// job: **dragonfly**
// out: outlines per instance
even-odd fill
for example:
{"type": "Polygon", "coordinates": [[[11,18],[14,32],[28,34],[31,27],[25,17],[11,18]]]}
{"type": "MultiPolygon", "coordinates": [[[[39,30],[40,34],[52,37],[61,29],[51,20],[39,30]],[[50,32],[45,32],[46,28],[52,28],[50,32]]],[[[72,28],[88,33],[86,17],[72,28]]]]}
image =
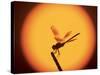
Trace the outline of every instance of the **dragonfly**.
{"type": "Polygon", "coordinates": [[[60,55],[60,53],[59,49],[65,45],[66,43],[71,42],[77,40],[74,38],[80,34],[81,33],[77,33],[71,37],[67,40],[65,39],[73,32],[71,31],[67,32],[63,37],[61,35],[56,27],[57,26],[52,25],[51,28],[52,31],[54,35],[54,39],[58,42],[56,44],[52,45],[53,52],[55,55],[58,51],[58,55],[60,55]]]}

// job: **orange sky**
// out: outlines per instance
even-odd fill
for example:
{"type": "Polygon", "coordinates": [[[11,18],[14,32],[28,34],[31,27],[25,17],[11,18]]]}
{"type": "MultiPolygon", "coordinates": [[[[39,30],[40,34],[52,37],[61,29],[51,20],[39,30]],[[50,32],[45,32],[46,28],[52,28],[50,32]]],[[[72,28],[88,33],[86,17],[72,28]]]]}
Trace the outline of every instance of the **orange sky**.
{"type": "Polygon", "coordinates": [[[58,57],[57,58],[63,70],[72,70],[81,69],[87,64],[91,57],[94,50],[95,42],[96,42],[95,38],[96,40],[95,34],[96,36],[95,30],[92,23],[91,19],[82,7],[78,6],[67,5],[53,4],[38,4],[35,8],[34,10],[33,8],[26,18],[24,22],[21,34],[21,43],[23,50],[24,55],[27,61],[30,65],[30,66],[38,71],[58,71],[58,70],[50,54],[50,53],[52,50],[52,45],[56,43],[54,36],[50,28],[53,25],[55,25],[58,29],[61,34],[61,36],[64,36],[65,33],[71,31],[72,31],[72,33],[67,39],[74,35],[75,34],[79,32],[81,34],[75,38],[78,39],[72,42],[67,44],[62,48],[60,50],[61,55],[58,57]]]}

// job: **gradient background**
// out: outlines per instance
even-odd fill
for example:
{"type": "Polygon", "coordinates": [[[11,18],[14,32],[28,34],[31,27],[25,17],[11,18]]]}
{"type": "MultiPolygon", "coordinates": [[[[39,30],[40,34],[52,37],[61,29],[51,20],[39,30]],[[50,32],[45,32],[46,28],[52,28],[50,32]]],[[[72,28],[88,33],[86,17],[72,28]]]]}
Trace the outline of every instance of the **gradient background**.
{"type": "MultiPolygon", "coordinates": [[[[22,50],[22,49],[19,43],[20,43],[20,31],[24,20],[30,10],[38,4],[39,3],[29,3],[21,2],[23,3],[19,2],[14,2],[16,3],[12,3],[12,15],[11,13],[12,17],[12,65],[11,63],[12,67],[12,72],[17,73],[33,72],[37,72],[34,70],[32,70],[32,69],[26,61],[26,60],[23,55],[22,50]],[[15,38],[14,36],[15,34],[15,38]],[[15,44],[15,48],[14,46],[15,44]]],[[[91,19],[92,19],[95,26],[96,31],[97,33],[97,7],[93,6],[94,7],[86,6],[82,6],[82,8],[84,8],[91,17],[91,19]]],[[[89,63],[88,64],[84,69],[88,69],[97,68],[97,44],[95,47],[95,51],[93,56],[89,63]]]]}

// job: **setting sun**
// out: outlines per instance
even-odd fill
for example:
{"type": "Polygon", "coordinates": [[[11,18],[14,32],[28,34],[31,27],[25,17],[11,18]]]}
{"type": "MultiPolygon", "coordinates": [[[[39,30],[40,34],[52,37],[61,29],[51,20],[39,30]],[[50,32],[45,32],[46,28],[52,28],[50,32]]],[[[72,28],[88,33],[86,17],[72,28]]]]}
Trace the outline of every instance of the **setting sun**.
{"type": "Polygon", "coordinates": [[[92,54],[93,54],[96,42],[96,37],[95,29],[90,17],[84,9],[80,6],[69,5],[57,4],[38,4],[36,7],[31,10],[27,16],[24,21],[23,26],[21,30],[21,38],[20,36],[21,42],[21,46],[23,51],[24,56],[31,67],[37,71],[41,72],[50,71],[58,71],[58,70],[52,58],[50,53],[53,51],[52,46],[53,45],[57,43],[52,32],[50,28],[51,28],[52,25],[56,26],[59,31],[61,34],[61,36],[64,36],[66,33],[67,32],[71,31],[70,37],[69,35],[66,39],[66,40],[70,38],[77,33],[79,33],[81,34],[74,38],[76,39],[76,40],[65,44],[64,47],[63,47],[59,49],[60,53],[60,54],[58,57],[56,53],[57,60],[58,58],[59,63],[63,70],[75,70],[84,68],[87,64],[91,58],[92,54]]]}

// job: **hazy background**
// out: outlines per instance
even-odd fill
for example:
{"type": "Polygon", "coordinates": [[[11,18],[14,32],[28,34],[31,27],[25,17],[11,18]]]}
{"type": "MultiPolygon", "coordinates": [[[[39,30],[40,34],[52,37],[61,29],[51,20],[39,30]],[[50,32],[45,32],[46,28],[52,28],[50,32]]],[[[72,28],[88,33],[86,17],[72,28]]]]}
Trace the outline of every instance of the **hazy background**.
{"type": "MultiPolygon", "coordinates": [[[[10,37],[11,35],[11,31],[10,33],[11,27],[11,22],[10,18],[11,18],[10,12],[11,14],[10,10],[11,10],[10,2],[14,0],[0,0],[0,75],[8,75],[12,74],[10,72],[10,63],[11,59],[10,61],[11,53],[11,44],[10,46],[11,41],[10,37]]],[[[47,1],[43,0],[20,0],[23,1],[32,1],[33,3],[33,1],[37,2],[35,1],[43,2],[58,3],[73,4],[89,5],[94,5],[92,6],[98,5],[100,8],[100,1],[98,0],[45,0],[47,1]]],[[[82,71],[84,70],[80,71],[79,70],[77,71],[68,71],[64,72],[50,73],[41,73],[43,74],[37,73],[33,75],[50,75],[52,75],[50,74],[55,75],[90,75],[88,74],[93,75],[99,75],[100,71],[99,72],[100,68],[97,70],[86,70],[82,71]]],[[[100,58],[99,60],[100,54],[99,45],[98,47],[98,55],[99,53],[98,58],[98,64],[100,64],[100,58]]],[[[100,31],[99,27],[100,28],[98,25],[98,32],[99,32],[100,32],[100,31]]],[[[100,34],[98,33],[98,38],[99,38],[100,38],[100,34]]],[[[98,39],[98,44],[100,41],[99,39],[98,39]]],[[[28,74],[28,75],[32,75],[34,74],[33,73],[32,74],[28,74]]],[[[100,9],[98,12],[100,13],[100,9]]],[[[97,15],[100,16],[100,14],[97,15]]],[[[99,20],[100,20],[100,19],[98,16],[99,20]]],[[[100,25],[100,22],[99,23],[100,25]]]]}

